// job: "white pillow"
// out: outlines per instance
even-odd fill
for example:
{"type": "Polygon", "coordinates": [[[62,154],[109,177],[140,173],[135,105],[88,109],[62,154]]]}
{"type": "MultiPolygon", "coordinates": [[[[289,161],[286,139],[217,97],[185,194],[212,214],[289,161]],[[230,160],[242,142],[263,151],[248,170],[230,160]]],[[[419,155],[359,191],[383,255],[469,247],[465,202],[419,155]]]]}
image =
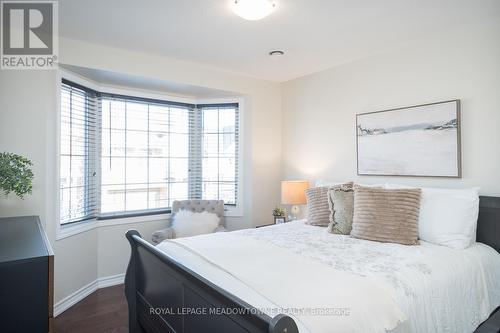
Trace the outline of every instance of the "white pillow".
{"type": "Polygon", "coordinates": [[[348,182],[348,181],[343,182],[327,180],[317,180],[314,187],[332,187],[338,185],[344,184],[348,182]]]}
{"type": "MultiPolygon", "coordinates": [[[[479,212],[479,188],[461,189],[422,188],[421,203],[419,221],[419,238],[428,242],[449,247],[455,249],[464,249],[475,243],[478,216],[479,212]]],[[[386,184],[386,188],[400,188],[405,186],[390,184],[386,184]]]]}
{"type": "MultiPolygon", "coordinates": [[[[333,181],[321,180],[317,180],[315,183],[315,187],[324,187],[326,186],[331,187],[344,184],[347,183],[352,182],[354,181],[345,181],[341,182],[333,181]]],[[[384,187],[384,184],[362,184],[354,182],[356,184],[365,187],[384,187]]]]}
{"type": "Polygon", "coordinates": [[[183,237],[187,237],[204,234],[208,234],[213,232],[218,227],[220,218],[214,213],[205,212],[195,213],[190,211],[182,210],[175,214],[171,226],[175,233],[175,238],[183,237]]]}
{"type": "Polygon", "coordinates": [[[384,188],[385,186],[385,184],[367,184],[357,183],[355,182],[354,184],[362,187],[375,188],[384,188]]]}

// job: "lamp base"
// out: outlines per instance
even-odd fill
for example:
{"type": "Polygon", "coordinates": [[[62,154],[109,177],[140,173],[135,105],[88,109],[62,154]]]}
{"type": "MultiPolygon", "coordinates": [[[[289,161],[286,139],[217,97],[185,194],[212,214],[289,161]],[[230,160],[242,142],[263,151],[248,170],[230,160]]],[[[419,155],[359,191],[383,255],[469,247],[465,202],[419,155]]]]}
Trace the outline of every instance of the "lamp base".
{"type": "Polygon", "coordinates": [[[294,204],[291,208],[291,214],[289,216],[289,220],[292,221],[293,221],[298,219],[298,215],[300,212],[300,210],[299,206],[295,205],[294,204]]]}

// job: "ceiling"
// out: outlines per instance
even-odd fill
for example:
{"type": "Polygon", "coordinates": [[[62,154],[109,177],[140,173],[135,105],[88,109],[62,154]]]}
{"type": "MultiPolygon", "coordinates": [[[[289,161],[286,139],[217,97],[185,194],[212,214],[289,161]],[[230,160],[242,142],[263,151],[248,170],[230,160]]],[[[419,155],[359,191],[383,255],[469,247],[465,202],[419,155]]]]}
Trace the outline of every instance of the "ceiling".
{"type": "Polygon", "coordinates": [[[193,99],[209,99],[226,98],[238,96],[238,93],[180,83],[171,81],[140,77],[121,73],[64,64],[60,64],[60,66],[70,72],[84,77],[105,86],[125,87],[129,89],[136,89],[151,92],[167,92],[175,96],[193,99]]]}
{"type": "Polygon", "coordinates": [[[278,0],[278,9],[262,21],[246,21],[233,14],[229,7],[231,0],[59,0],[60,34],[65,37],[184,60],[272,81],[285,81],[370,55],[431,33],[448,30],[460,25],[475,23],[500,16],[500,0],[278,0]],[[285,51],[286,55],[275,60],[269,57],[268,52],[276,49],[285,51]]]}

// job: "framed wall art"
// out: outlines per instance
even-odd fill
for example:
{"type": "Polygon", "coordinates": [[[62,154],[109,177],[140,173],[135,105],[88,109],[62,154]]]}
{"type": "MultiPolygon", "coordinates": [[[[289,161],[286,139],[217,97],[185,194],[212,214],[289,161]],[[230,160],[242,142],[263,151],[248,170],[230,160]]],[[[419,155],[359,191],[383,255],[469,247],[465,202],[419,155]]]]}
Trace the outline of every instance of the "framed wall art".
{"type": "Polygon", "coordinates": [[[360,114],[356,115],[357,139],[357,175],[411,176],[432,177],[461,177],[461,166],[460,101],[456,100],[420,105],[395,109],[360,114]]]}

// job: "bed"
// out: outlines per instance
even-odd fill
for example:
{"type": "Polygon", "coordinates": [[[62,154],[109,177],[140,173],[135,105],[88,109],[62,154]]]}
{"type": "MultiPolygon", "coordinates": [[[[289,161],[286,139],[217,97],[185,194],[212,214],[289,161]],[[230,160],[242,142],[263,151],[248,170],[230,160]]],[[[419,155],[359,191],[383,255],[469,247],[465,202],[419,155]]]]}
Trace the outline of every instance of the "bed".
{"type": "Polygon", "coordinates": [[[301,221],[269,227],[187,238],[164,242],[155,247],[144,241],[136,231],[126,233],[132,249],[125,283],[126,295],[129,307],[130,332],[281,332],[285,333],[360,332],[473,332],[500,304],[500,228],[500,198],[481,197],[476,244],[464,250],[455,250],[423,242],[416,247],[359,240],[346,236],[327,234],[324,228],[306,225],[301,221]]]}

